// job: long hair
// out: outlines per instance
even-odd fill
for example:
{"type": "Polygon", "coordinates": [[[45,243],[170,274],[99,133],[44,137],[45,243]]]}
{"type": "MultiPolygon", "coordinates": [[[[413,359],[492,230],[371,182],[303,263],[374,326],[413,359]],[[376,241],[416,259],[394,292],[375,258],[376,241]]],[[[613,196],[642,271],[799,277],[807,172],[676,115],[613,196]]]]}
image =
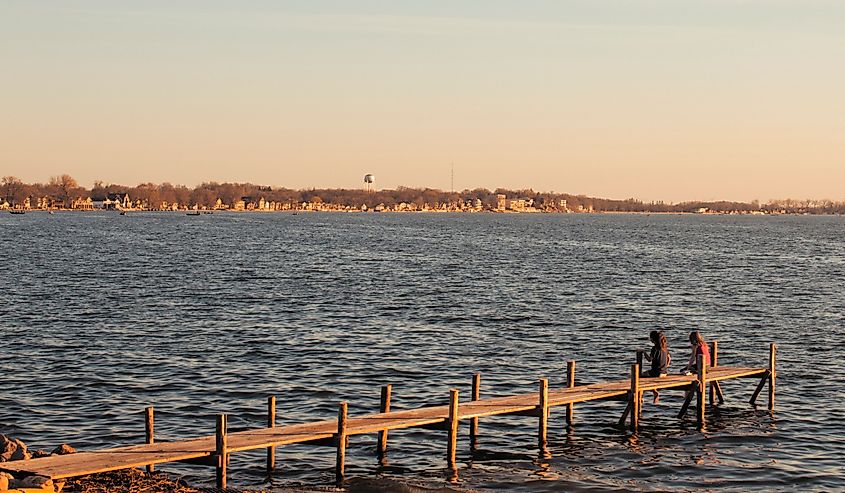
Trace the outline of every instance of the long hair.
{"type": "Polygon", "coordinates": [[[698,331],[694,331],[692,332],[691,332],[689,337],[690,341],[693,345],[698,345],[703,346],[707,345],[704,339],[698,331]]]}
{"type": "Polygon", "coordinates": [[[650,332],[650,339],[654,345],[658,347],[662,350],[666,350],[668,346],[667,340],[665,334],[661,331],[654,330],[650,332]]]}
{"type": "Polygon", "coordinates": [[[666,351],[668,350],[668,344],[667,339],[663,331],[660,331],[658,335],[659,337],[659,346],[661,350],[666,351]]]}

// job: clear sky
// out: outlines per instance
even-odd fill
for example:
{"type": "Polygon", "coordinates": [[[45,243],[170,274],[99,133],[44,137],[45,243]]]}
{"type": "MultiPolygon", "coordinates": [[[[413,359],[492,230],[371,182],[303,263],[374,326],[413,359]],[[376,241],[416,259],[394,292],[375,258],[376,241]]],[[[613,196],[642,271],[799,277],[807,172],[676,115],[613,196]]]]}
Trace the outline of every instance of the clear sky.
{"type": "Polygon", "coordinates": [[[363,174],[373,172],[381,189],[404,185],[450,189],[450,162],[455,166],[454,188],[508,187],[647,200],[813,198],[845,199],[845,0],[392,0],[388,1],[268,0],[1,0],[0,5],[0,175],[15,175],[26,181],[45,181],[52,175],[69,173],[85,186],[97,179],[130,185],[150,181],[194,185],[204,181],[244,181],[297,188],[362,186],[363,174]]]}

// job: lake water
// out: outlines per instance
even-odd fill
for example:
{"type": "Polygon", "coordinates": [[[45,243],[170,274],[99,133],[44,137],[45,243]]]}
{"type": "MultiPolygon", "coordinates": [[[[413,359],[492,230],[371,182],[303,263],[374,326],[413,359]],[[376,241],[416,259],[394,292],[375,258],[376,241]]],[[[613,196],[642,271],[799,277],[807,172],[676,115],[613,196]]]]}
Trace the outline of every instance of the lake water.
{"type": "MultiPolygon", "coordinates": [[[[639,434],[613,428],[625,404],[616,401],[576,406],[575,427],[567,432],[561,407],[553,409],[549,433],[551,459],[537,456],[535,417],[499,417],[480,420],[480,450],[471,456],[463,422],[458,446],[459,482],[450,487],[489,491],[735,490],[845,490],[845,218],[636,215],[243,214],[223,213],[191,217],[178,213],[72,213],[11,215],[0,213],[0,431],[43,449],[65,442],[83,450],[143,442],[143,407],[155,405],[157,439],[174,439],[213,433],[216,413],[228,411],[232,428],[264,426],[267,395],[278,395],[280,424],[336,417],[337,403],[347,399],[351,416],[377,411],[381,384],[394,384],[394,409],[446,403],[450,386],[468,396],[472,373],[481,372],[483,396],[534,392],[539,377],[549,377],[552,389],[564,385],[567,360],[575,359],[580,383],[627,378],[636,348],[648,348],[648,330],[665,329],[677,370],[688,358],[687,333],[695,328],[719,342],[721,364],[766,366],[769,342],[779,343],[777,404],[774,414],[746,403],[757,381],[741,380],[724,383],[727,402],[716,412],[708,411],[706,432],[695,430],[694,413],[677,420],[682,394],[665,391],[660,405],[651,405],[647,394],[639,434]]],[[[448,486],[445,469],[446,432],[417,429],[391,432],[388,462],[380,466],[373,453],[375,436],[352,437],[347,462],[347,476],[431,487],[448,486]]],[[[294,446],[278,449],[279,470],[266,484],[262,452],[235,455],[229,472],[232,487],[326,486],[333,484],[334,449],[294,446]]],[[[160,467],[201,486],[213,483],[214,469],[174,465],[160,467]]]]}

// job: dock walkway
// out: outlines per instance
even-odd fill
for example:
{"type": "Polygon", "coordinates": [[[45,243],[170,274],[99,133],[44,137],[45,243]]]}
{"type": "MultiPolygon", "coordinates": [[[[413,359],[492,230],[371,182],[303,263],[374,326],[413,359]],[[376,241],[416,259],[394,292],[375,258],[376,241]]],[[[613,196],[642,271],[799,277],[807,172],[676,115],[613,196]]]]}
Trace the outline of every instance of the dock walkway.
{"type": "Polygon", "coordinates": [[[697,397],[697,419],[700,426],[704,424],[705,390],[710,386],[710,404],[724,399],[719,382],[730,379],[761,378],[751,398],[752,405],[767,382],[769,387],[769,409],[773,409],[775,377],[775,345],[770,345],[769,367],[724,367],[716,365],[716,346],[714,342],[712,366],[697,375],[674,375],[658,378],[640,378],[640,364],[631,365],[631,379],[585,385],[574,385],[574,362],[569,362],[567,387],[549,391],[547,379],[540,379],[539,392],[512,396],[480,399],[480,377],[476,374],[473,380],[472,401],[459,402],[457,390],[451,389],[449,404],[405,410],[390,411],[391,385],[382,389],[381,412],[357,417],[348,417],[346,402],[341,403],[337,419],[281,426],[275,426],[275,397],[268,399],[268,428],[227,433],[226,415],[218,415],[216,434],[181,441],[154,442],[152,408],[147,408],[147,443],[104,450],[1,463],[0,470],[19,476],[38,475],[57,480],[102,472],[145,466],[151,471],[157,463],[184,462],[216,466],[218,487],[225,487],[228,456],[233,453],[267,448],[267,468],[271,471],[275,464],[275,447],[300,443],[332,445],[337,449],[337,479],[342,482],[344,474],[345,450],[350,436],[379,433],[377,451],[380,457],[386,452],[388,431],[421,426],[448,431],[447,463],[454,469],[458,422],[469,419],[471,443],[475,446],[478,429],[478,419],[502,415],[532,416],[538,418],[538,446],[545,450],[550,407],[566,406],[566,423],[571,425],[574,405],[591,401],[622,400],[628,402],[619,423],[623,426],[630,415],[631,429],[636,430],[641,412],[642,393],[649,390],[680,389],[689,391],[681,409],[679,417],[685,413],[693,397],[697,397]]]}

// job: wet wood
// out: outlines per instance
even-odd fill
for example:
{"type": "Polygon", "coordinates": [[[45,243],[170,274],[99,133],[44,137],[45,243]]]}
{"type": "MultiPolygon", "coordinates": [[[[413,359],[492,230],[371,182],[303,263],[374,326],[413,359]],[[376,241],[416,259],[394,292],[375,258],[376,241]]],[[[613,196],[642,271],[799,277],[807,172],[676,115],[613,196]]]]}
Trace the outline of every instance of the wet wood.
{"type": "Polygon", "coordinates": [[[713,383],[715,389],[719,404],[724,404],[725,400],[725,398],[720,384],[718,381],[713,383]]]}
{"type": "Polygon", "coordinates": [[[687,393],[685,399],[679,412],[677,418],[683,418],[687,411],[695,394],[694,388],[693,384],[687,387],[687,393]]]}
{"type": "Polygon", "coordinates": [[[768,408],[770,411],[774,409],[775,400],[776,374],[776,358],[777,348],[776,344],[772,343],[770,344],[769,359],[769,367],[768,365],[769,379],[768,408]]]}
{"type": "Polygon", "coordinates": [[[337,430],[335,438],[336,442],[336,481],[339,485],[343,482],[345,474],[345,462],[348,431],[348,406],[346,401],[339,403],[337,423],[337,430]]]}
{"type": "MultiPolygon", "coordinates": [[[[710,355],[711,361],[710,367],[715,368],[718,363],[718,341],[711,341],[710,355]]],[[[709,401],[711,406],[715,405],[716,397],[716,387],[718,384],[718,382],[711,382],[709,385],[709,401]]]]}
{"type": "Polygon", "coordinates": [[[631,366],[631,378],[629,394],[630,402],[631,430],[635,431],[638,429],[640,408],[640,390],[639,386],[640,370],[640,365],[636,364],[631,366]]]}
{"type": "MultiPolygon", "coordinates": [[[[567,362],[567,388],[572,390],[575,386],[575,361],[573,360],[567,362]]],[[[571,428],[574,414],[574,404],[569,402],[566,406],[566,411],[565,416],[567,426],[571,428]]]]}
{"type": "MultiPolygon", "coordinates": [[[[268,407],[267,414],[268,417],[267,424],[268,429],[273,429],[276,425],[276,396],[269,396],[267,407],[268,407]]],[[[273,471],[275,468],[275,446],[271,446],[267,448],[266,467],[268,473],[273,471]]]]}
{"type": "Polygon", "coordinates": [[[447,460],[447,465],[454,469],[456,465],[456,454],[459,419],[459,391],[456,389],[450,389],[450,395],[448,413],[447,460]]]}
{"type": "MultiPolygon", "coordinates": [[[[145,410],[145,443],[149,445],[150,444],[154,444],[154,407],[146,407],[145,410]]],[[[154,472],[155,467],[154,464],[148,464],[146,467],[147,472],[150,473],[154,472]]]]}
{"type": "Polygon", "coordinates": [[[697,358],[697,367],[698,371],[697,378],[698,385],[696,390],[697,402],[697,411],[696,415],[698,426],[703,429],[705,421],[705,397],[708,365],[707,365],[703,354],[699,354],[697,358]]]}
{"type": "MultiPolygon", "coordinates": [[[[474,417],[470,419],[470,446],[473,451],[478,447],[478,431],[479,417],[474,417]]],[[[471,401],[476,402],[480,400],[480,373],[475,373],[473,376],[471,388],[471,401]]]]}
{"type": "Polygon", "coordinates": [[[770,372],[767,368],[764,373],[753,393],[749,401],[751,405],[756,405],[756,401],[759,395],[762,390],[766,385],[766,384],[770,382],[770,372]]]}
{"type": "MultiPolygon", "coordinates": [[[[380,414],[385,414],[390,412],[390,406],[392,390],[392,385],[388,384],[381,388],[380,401],[380,414]]],[[[388,431],[389,430],[385,429],[378,432],[377,454],[379,458],[383,458],[387,451],[388,431]]]]}
{"type": "Polygon", "coordinates": [[[216,442],[215,453],[217,461],[216,468],[216,482],[217,488],[224,489],[227,487],[228,446],[227,427],[227,414],[218,414],[216,424],[216,442]]]}
{"type": "Polygon", "coordinates": [[[539,396],[537,409],[539,418],[538,425],[538,446],[541,451],[545,451],[547,448],[547,437],[549,410],[549,398],[548,379],[539,379],[539,396]]]}

